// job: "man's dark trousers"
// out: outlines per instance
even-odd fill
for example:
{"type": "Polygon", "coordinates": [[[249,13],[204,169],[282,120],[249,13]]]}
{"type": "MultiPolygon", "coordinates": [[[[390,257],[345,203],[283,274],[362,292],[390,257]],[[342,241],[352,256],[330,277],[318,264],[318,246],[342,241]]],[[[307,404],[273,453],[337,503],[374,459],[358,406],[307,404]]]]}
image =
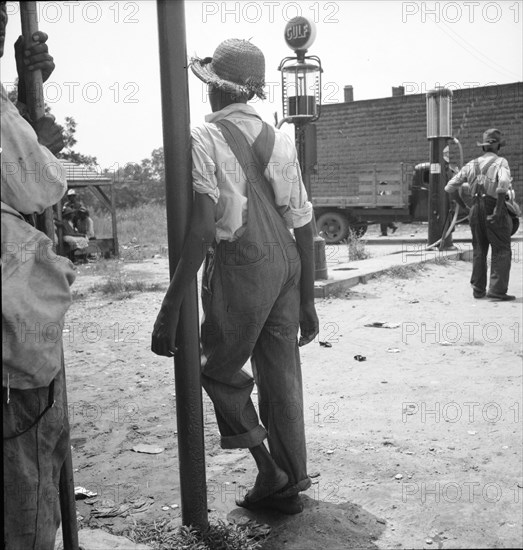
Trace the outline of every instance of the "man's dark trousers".
{"type": "Polygon", "coordinates": [[[489,244],[492,248],[489,294],[501,296],[507,294],[511,264],[511,239],[512,221],[505,206],[499,221],[491,221],[486,218],[493,213],[497,200],[487,195],[483,197],[475,197],[470,214],[470,225],[472,234],[473,254],[473,265],[471,283],[475,291],[480,293],[486,291],[487,281],[487,256],[489,244]]]}

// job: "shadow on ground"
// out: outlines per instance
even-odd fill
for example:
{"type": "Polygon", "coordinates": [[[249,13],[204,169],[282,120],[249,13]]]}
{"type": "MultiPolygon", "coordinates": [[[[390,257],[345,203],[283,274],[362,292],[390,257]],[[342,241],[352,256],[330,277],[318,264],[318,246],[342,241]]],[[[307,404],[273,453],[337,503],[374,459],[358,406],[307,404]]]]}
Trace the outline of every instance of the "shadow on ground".
{"type": "Polygon", "coordinates": [[[385,528],[385,521],[369,513],[359,506],[348,502],[337,504],[323,502],[302,496],[305,508],[301,514],[291,516],[268,510],[248,510],[241,508],[236,508],[229,513],[228,520],[237,523],[243,523],[251,520],[271,526],[271,533],[263,546],[263,550],[316,550],[320,549],[337,550],[346,550],[347,548],[374,549],[378,548],[374,541],[378,539],[385,528]]]}

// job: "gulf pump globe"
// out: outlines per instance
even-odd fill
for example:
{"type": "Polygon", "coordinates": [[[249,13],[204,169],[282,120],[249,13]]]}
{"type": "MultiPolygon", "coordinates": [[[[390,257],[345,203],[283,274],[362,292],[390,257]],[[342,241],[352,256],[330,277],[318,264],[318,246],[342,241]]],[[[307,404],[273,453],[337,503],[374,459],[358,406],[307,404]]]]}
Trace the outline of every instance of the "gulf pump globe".
{"type": "Polygon", "coordinates": [[[426,95],[427,109],[427,139],[440,138],[452,138],[452,112],[451,105],[453,92],[449,89],[444,87],[437,87],[428,91],[426,95]]]}
{"type": "Polygon", "coordinates": [[[296,52],[296,57],[285,57],[278,68],[282,74],[282,106],[284,118],[294,120],[313,121],[319,118],[321,99],[321,75],[322,71],[320,58],[313,56],[306,56],[307,49],[312,45],[316,35],[316,29],[313,21],[300,16],[290,20],[285,27],[284,36],[287,45],[296,52]]]}

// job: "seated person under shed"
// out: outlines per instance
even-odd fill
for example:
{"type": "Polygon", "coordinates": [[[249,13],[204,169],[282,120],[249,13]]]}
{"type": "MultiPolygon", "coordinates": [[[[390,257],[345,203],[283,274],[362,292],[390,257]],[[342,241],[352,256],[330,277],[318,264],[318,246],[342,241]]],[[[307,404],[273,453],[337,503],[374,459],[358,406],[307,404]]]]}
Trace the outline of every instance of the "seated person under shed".
{"type": "Polygon", "coordinates": [[[89,212],[85,206],[81,206],[78,211],[76,218],[75,225],[77,232],[84,235],[89,240],[95,239],[94,224],[92,219],[89,214],[89,212]]]}
{"type": "Polygon", "coordinates": [[[73,210],[73,223],[76,223],[78,216],[79,209],[83,206],[83,204],[75,190],[76,189],[69,189],[67,193],[67,197],[63,204],[63,208],[68,208],[73,210]]]}
{"type": "Polygon", "coordinates": [[[74,259],[76,256],[75,252],[78,250],[82,250],[87,248],[89,244],[85,234],[77,232],[73,222],[74,214],[75,214],[74,210],[68,207],[64,207],[62,214],[62,221],[55,220],[55,224],[62,229],[62,242],[63,240],[65,250],[70,259],[74,259]]]}

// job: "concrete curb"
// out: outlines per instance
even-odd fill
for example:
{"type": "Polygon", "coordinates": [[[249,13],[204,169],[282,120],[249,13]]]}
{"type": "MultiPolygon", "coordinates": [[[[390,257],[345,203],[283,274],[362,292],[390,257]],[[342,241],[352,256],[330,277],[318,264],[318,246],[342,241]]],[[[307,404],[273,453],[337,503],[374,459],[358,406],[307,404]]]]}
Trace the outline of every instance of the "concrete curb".
{"type": "Polygon", "coordinates": [[[435,251],[422,250],[417,252],[402,254],[392,254],[387,256],[343,264],[329,268],[329,279],[315,282],[315,298],[324,299],[331,295],[350,288],[360,284],[366,284],[370,279],[395,267],[404,267],[424,263],[435,262],[444,259],[451,261],[472,261],[472,249],[467,250],[435,251]],[[345,275],[344,271],[354,271],[350,276],[345,275]]]}

